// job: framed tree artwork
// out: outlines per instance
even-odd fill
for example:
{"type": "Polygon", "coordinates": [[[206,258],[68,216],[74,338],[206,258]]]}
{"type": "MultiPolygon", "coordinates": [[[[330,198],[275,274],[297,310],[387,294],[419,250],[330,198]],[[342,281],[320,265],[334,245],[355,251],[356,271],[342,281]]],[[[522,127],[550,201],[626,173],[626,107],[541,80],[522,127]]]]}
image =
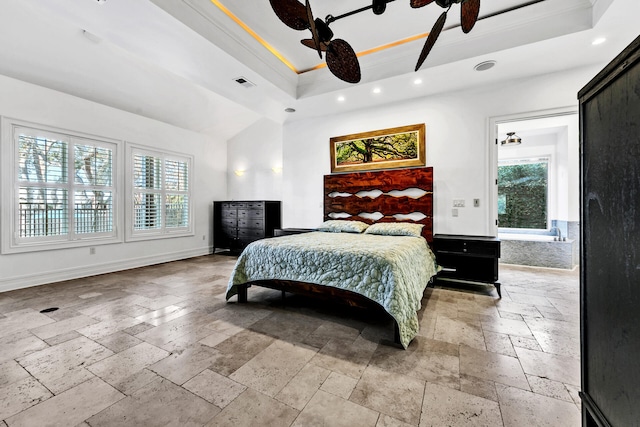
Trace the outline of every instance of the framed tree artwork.
{"type": "Polygon", "coordinates": [[[379,130],[356,134],[334,137],[330,139],[331,173],[372,170],[425,166],[426,162],[425,153],[425,123],[379,130]]]}

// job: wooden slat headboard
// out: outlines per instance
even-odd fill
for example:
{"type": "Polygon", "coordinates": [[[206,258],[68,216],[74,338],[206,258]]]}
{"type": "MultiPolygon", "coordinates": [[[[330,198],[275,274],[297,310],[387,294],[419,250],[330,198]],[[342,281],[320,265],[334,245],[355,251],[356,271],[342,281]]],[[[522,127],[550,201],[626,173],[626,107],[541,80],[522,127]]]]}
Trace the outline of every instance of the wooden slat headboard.
{"type": "Polygon", "coordinates": [[[369,223],[378,222],[407,222],[423,224],[422,234],[429,243],[433,241],[433,167],[428,167],[418,168],[328,175],[324,175],[324,220],[337,219],[358,220],[369,223]],[[401,191],[410,189],[419,189],[426,193],[418,198],[404,196],[398,197],[389,194],[392,190],[401,191]],[[399,219],[394,216],[398,214],[406,215],[419,212],[425,216],[420,220],[405,219],[399,219]],[[355,196],[358,192],[379,190],[383,193],[376,198],[355,196]],[[384,216],[377,220],[360,217],[361,213],[373,214],[378,212],[384,216]],[[330,214],[348,214],[348,217],[336,218],[330,214]],[[336,193],[348,194],[348,196],[339,196],[331,197],[336,193]]]}

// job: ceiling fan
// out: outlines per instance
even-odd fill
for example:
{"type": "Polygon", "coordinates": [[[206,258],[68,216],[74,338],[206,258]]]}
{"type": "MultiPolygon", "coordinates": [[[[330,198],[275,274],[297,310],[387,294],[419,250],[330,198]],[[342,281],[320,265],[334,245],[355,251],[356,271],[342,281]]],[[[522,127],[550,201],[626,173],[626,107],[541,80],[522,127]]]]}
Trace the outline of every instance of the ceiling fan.
{"type": "MultiPolygon", "coordinates": [[[[396,0],[372,0],[372,4],[338,16],[328,15],[324,21],[319,18],[314,18],[309,0],[305,0],[305,5],[296,0],[270,0],[271,7],[280,20],[292,29],[302,31],[307,29],[311,31],[311,38],[301,40],[302,44],[317,51],[321,59],[324,51],[327,65],[330,71],[338,78],[349,83],[358,83],[361,79],[361,71],[357,56],[352,47],[343,39],[334,39],[333,31],[328,27],[332,22],[370,9],[377,15],[383,14],[387,4],[396,0]]],[[[415,8],[420,8],[434,2],[445,10],[436,21],[422,49],[415,68],[415,72],[420,68],[431,51],[445,24],[448,12],[454,3],[461,4],[461,26],[464,33],[469,33],[479,18],[480,0],[410,0],[410,7],[415,8]]]]}

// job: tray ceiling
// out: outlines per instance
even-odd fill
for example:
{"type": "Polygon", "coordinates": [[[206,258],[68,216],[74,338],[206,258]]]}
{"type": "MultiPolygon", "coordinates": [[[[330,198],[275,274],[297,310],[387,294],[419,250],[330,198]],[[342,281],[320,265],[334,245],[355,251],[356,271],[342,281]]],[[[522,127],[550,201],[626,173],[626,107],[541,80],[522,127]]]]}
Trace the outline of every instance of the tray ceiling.
{"type": "MultiPolygon", "coordinates": [[[[640,3],[636,0],[482,0],[479,22],[468,35],[457,26],[459,5],[454,5],[442,35],[419,73],[413,71],[426,34],[442,10],[434,3],[419,9],[411,9],[408,0],[397,0],[388,4],[386,13],[377,16],[367,11],[335,22],[331,26],[337,37],[347,40],[358,52],[374,51],[360,57],[363,81],[355,86],[336,79],[320,62],[318,55],[298,42],[309,32],[292,30],[277,19],[267,0],[251,1],[223,0],[35,0],[4,0],[0,23],[0,74],[30,82],[199,132],[227,138],[263,117],[280,122],[385,104],[441,92],[470,88],[588,65],[603,66],[638,35],[633,17],[640,15],[640,3]],[[492,58],[499,64],[487,73],[473,72],[473,65],[492,58]],[[592,48],[591,39],[604,34],[608,39],[604,47],[592,48]],[[234,82],[240,75],[256,85],[248,89],[234,82]],[[283,112],[286,106],[298,110],[294,115],[283,112]],[[276,51],[292,65],[288,66],[272,52],[276,51]],[[418,78],[426,82],[418,88],[412,83],[418,78]],[[336,105],[338,95],[348,100],[336,105]]],[[[367,5],[369,0],[312,0],[315,16],[337,15],[367,5]]]]}

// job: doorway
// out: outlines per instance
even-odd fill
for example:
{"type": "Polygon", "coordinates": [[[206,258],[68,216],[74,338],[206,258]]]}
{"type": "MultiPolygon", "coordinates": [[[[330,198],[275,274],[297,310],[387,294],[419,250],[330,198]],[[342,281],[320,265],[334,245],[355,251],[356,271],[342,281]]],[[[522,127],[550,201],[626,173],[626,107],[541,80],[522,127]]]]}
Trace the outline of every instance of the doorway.
{"type": "Polygon", "coordinates": [[[502,241],[502,263],[572,269],[579,263],[579,148],[578,117],[576,108],[563,109],[493,118],[490,125],[495,146],[491,156],[492,208],[492,216],[495,220],[495,233],[502,241]]]}

